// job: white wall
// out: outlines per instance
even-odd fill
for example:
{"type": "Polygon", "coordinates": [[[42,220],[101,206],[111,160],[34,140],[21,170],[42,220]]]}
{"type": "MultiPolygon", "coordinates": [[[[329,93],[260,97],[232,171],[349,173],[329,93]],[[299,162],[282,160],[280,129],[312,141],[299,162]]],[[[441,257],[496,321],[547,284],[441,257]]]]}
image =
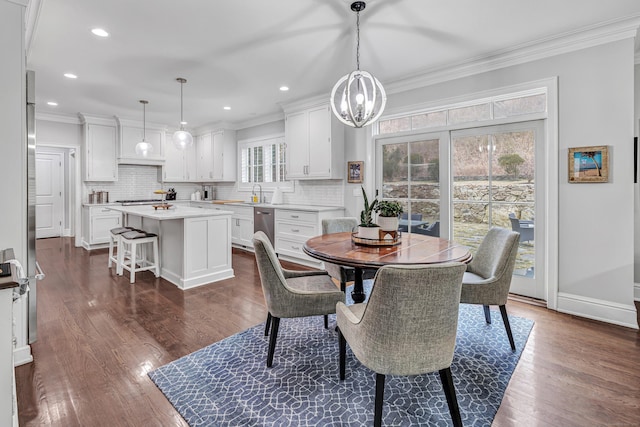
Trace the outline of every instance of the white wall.
{"type": "MultiPolygon", "coordinates": [[[[633,166],[632,162],[634,126],[634,40],[630,38],[622,40],[434,85],[388,96],[387,113],[405,109],[411,105],[422,104],[558,76],[559,140],[558,154],[559,158],[559,201],[552,200],[547,208],[557,210],[559,217],[559,262],[558,283],[549,283],[559,289],[558,310],[633,327],[637,325],[633,296],[634,238],[633,166]],[[567,148],[590,145],[610,145],[610,182],[605,184],[568,184],[567,179],[567,148]]],[[[347,133],[346,147],[363,143],[359,133],[347,133]]],[[[348,205],[354,204],[349,190],[345,198],[348,205]]],[[[367,175],[367,185],[373,186],[373,176],[367,175]]],[[[371,144],[370,139],[365,139],[365,144],[371,144]]]]}
{"type": "MultiPolygon", "coordinates": [[[[634,229],[634,241],[635,245],[634,258],[634,282],[636,283],[634,293],[634,299],[640,302],[640,227],[636,226],[634,229]]],[[[640,65],[636,64],[634,68],[634,120],[635,130],[634,134],[636,137],[640,136],[640,65]]],[[[640,223],[640,182],[634,186],[634,223],[636,224],[640,223]]],[[[639,156],[634,160],[640,164],[640,151],[639,156]]],[[[640,140],[639,142],[639,149],[640,147],[640,140]]]]}
{"type": "MultiPolygon", "coordinates": [[[[2,132],[0,139],[1,152],[0,157],[0,181],[5,185],[0,212],[0,223],[4,226],[0,236],[0,249],[13,247],[17,258],[24,264],[27,256],[26,237],[26,124],[24,25],[25,5],[4,0],[0,0],[0,70],[0,128],[2,132]]],[[[17,417],[12,416],[15,410],[13,392],[13,345],[5,341],[0,344],[0,425],[17,425],[17,417]]],[[[16,333],[19,344],[25,342],[25,329],[20,326],[26,324],[26,300],[23,298],[14,304],[14,315],[16,322],[16,333]]],[[[3,339],[11,339],[11,325],[3,321],[3,339]]]]}

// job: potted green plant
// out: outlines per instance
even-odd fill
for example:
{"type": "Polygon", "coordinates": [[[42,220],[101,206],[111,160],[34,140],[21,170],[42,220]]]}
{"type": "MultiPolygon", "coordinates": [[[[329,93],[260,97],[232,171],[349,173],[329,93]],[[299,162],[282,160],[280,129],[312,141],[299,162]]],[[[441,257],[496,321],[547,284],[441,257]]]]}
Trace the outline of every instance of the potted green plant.
{"type": "Polygon", "coordinates": [[[362,186],[361,186],[363,197],[364,207],[360,214],[360,222],[358,230],[358,237],[369,239],[379,239],[379,231],[380,227],[373,220],[373,214],[378,203],[378,199],[374,199],[370,204],[366,192],[362,186]]]}
{"type": "Polygon", "coordinates": [[[402,206],[398,201],[383,200],[378,202],[374,209],[378,214],[377,222],[383,231],[394,231],[398,229],[398,217],[404,211],[402,206]]]}

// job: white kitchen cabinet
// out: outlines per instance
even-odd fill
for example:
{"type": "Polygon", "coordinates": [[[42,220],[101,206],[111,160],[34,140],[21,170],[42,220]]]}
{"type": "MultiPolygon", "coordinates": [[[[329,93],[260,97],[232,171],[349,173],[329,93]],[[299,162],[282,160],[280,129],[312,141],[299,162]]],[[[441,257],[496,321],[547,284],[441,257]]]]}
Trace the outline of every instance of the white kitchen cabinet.
{"type": "Polygon", "coordinates": [[[207,209],[223,210],[232,212],[231,221],[231,243],[236,246],[245,249],[253,249],[253,244],[252,240],[254,232],[253,207],[251,206],[247,206],[227,204],[215,204],[203,202],[192,202],[191,205],[207,209]]]}
{"type": "Polygon", "coordinates": [[[207,182],[221,182],[225,181],[232,182],[236,181],[236,166],[237,152],[236,133],[232,130],[222,130],[203,134],[196,138],[196,151],[197,163],[196,168],[198,181],[207,182]]]}
{"type": "Polygon", "coordinates": [[[191,182],[196,181],[196,149],[195,144],[183,150],[178,149],[173,143],[171,134],[167,134],[165,138],[165,161],[162,167],[162,182],[191,182]]]}
{"type": "Polygon", "coordinates": [[[237,158],[237,148],[236,131],[230,130],[218,131],[213,133],[213,155],[214,163],[213,172],[214,180],[218,182],[236,182],[237,158]]]}
{"type": "Polygon", "coordinates": [[[231,223],[232,244],[242,247],[249,248],[253,248],[253,244],[252,240],[254,231],[253,207],[249,206],[236,206],[224,205],[224,209],[233,211],[231,223]]]}
{"type": "Polygon", "coordinates": [[[116,158],[117,150],[117,128],[115,119],[90,116],[80,114],[83,124],[83,150],[84,154],[83,169],[83,177],[84,181],[93,181],[97,182],[114,181],[118,179],[116,158]]]}
{"type": "Polygon", "coordinates": [[[344,179],[344,126],[333,116],[329,104],[325,103],[314,107],[288,113],[285,118],[285,139],[287,150],[287,179],[344,179]]]}
{"type": "Polygon", "coordinates": [[[119,144],[118,163],[123,164],[156,165],[160,165],[164,163],[165,157],[165,153],[164,155],[166,127],[162,125],[147,123],[145,127],[142,122],[117,118],[119,134],[119,144]],[[135,150],[136,145],[143,140],[143,135],[146,142],[150,144],[152,148],[146,156],[138,155],[135,150]]]}
{"type": "Polygon", "coordinates": [[[213,156],[214,151],[213,148],[213,136],[210,132],[202,135],[197,136],[195,140],[197,161],[196,168],[196,173],[197,181],[205,182],[209,182],[213,181],[213,175],[214,177],[213,168],[214,163],[213,156]]]}
{"type": "Polygon", "coordinates": [[[114,211],[109,209],[105,206],[83,206],[82,231],[82,246],[88,250],[106,247],[108,245],[110,237],[110,230],[122,226],[122,216],[120,212],[114,211]]]}
{"type": "Polygon", "coordinates": [[[337,208],[333,209],[324,209],[320,211],[309,211],[286,209],[275,209],[275,250],[279,258],[315,267],[321,267],[322,263],[316,259],[310,257],[304,253],[303,248],[304,243],[310,238],[322,234],[322,229],[321,224],[323,219],[330,218],[340,217],[344,215],[344,208],[337,208]]]}

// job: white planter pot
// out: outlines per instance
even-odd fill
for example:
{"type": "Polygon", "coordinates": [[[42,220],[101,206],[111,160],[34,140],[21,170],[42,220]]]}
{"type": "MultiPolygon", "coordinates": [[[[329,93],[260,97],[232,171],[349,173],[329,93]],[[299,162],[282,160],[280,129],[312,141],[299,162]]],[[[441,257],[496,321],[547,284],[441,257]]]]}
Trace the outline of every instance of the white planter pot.
{"type": "Polygon", "coordinates": [[[359,226],[358,229],[358,237],[366,239],[375,239],[375,240],[379,239],[379,233],[380,227],[376,226],[377,227],[365,227],[359,226]]]}
{"type": "Polygon", "coordinates": [[[397,217],[386,217],[378,216],[377,222],[380,227],[383,231],[396,231],[398,228],[399,223],[397,217]]]}

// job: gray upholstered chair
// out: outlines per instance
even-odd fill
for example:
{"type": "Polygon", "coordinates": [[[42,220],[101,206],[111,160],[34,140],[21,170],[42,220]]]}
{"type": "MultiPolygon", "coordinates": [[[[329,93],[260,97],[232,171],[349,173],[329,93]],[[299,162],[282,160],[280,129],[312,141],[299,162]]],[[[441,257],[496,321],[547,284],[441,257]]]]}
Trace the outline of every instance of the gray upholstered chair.
{"type": "MultiPolygon", "coordinates": [[[[352,232],[358,225],[358,220],[354,217],[337,217],[339,218],[322,219],[322,233],[327,234],[343,232],[352,232]]],[[[332,277],[339,281],[341,291],[346,292],[346,283],[355,280],[355,271],[353,267],[342,266],[325,262],[325,269],[329,274],[332,277]]],[[[365,280],[374,278],[376,271],[375,269],[363,269],[363,279],[365,280]]]]}
{"type": "Polygon", "coordinates": [[[456,338],[461,287],[465,264],[461,263],[403,266],[393,265],[381,267],[377,274],[368,302],[348,306],[343,303],[337,303],[336,315],[339,333],[340,380],[345,379],[346,343],[350,345],[355,356],[363,365],[376,372],[376,388],[374,426],[381,426],[385,375],[414,375],[439,371],[449,409],[455,426],[462,425],[450,368],[453,357],[456,338]]]}
{"type": "Polygon", "coordinates": [[[516,349],[507,315],[506,304],[518,249],[519,233],[502,228],[495,227],[490,229],[478,248],[464,275],[460,302],[470,304],[483,304],[486,322],[491,323],[490,305],[498,305],[501,313],[512,351],[516,349]]]}
{"type": "Polygon", "coordinates": [[[267,368],[272,366],[280,319],[320,315],[324,315],[324,327],[328,327],[328,314],[335,313],[336,303],[344,300],[344,293],[338,290],[328,274],[323,271],[296,271],[283,269],[267,236],[263,232],[259,231],[254,234],[253,241],[256,259],[268,313],[265,329],[265,335],[269,334],[269,328],[271,324],[271,332],[267,360],[267,368]]]}

